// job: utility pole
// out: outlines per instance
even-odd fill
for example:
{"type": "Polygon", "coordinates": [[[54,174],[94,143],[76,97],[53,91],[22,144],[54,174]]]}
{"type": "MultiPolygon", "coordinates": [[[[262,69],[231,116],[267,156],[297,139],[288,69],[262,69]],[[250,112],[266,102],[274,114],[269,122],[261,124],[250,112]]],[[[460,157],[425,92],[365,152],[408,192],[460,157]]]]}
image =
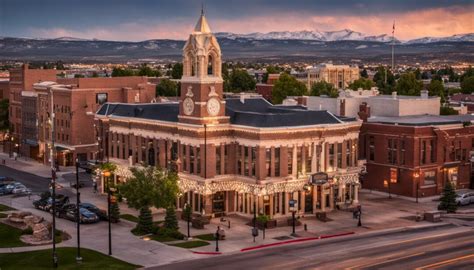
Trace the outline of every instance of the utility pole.
{"type": "Polygon", "coordinates": [[[392,74],[394,71],[394,40],[395,24],[395,20],[393,23],[392,38],[392,45],[391,43],[392,47],[392,68],[391,66],[392,70],[392,74]]]}
{"type": "Polygon", "coordinates": [[[79,182],[79,161],[77,157],[76,159],[76,208],[76,212],[77,232],[77,251],[76,262],[79,263],[83,260],[82,259],[80,253],[80,210],[79,212],[80,206],[80,201],[79,182]]]}

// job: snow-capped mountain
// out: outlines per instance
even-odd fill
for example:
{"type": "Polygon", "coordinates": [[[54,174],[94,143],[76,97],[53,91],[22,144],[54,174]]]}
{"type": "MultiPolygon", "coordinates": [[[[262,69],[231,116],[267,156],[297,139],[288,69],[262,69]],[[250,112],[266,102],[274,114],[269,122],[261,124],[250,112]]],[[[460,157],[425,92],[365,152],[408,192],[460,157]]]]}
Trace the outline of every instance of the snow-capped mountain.
{"type": "MultiPolygon", "coordinates": [[[[345,40],[356,41],[365,41],[384,42],[388,42],[393,41],[391,37],[387,35],[369,36],[359,32],[353,31],[349,29],[345,29],[338,31],[310,31],[306,30],[302,31],[287,31],[263,33],[258,32],[247,34],[238,34],[226,32],[221,32],[214,34],[219,38],[223,38],[234,39],[241,38],[259,40],[302,40],[325,41],[341,41],[345,40]]],[[[396,43],[399,41],[395,39],[396,43]]]]}
{"type": "Polygon", "coordinates": [[[436,37],[426,37],[410,40],[405,43],[412,44],[423,43],[444,42],[474,42],[474,33],[470,33],[468,34],[461,34],[455,35],[448,37],[434,38],[436,37]]]}

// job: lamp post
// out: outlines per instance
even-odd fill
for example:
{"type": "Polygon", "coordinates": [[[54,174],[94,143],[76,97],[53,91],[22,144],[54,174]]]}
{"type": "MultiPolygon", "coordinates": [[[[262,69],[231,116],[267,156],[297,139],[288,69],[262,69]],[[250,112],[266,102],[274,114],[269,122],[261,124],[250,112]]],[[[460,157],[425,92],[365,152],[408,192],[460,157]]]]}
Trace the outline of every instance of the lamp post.
{"type": "Polygon", "coordinates": [[[77,251],[76,262],[79,263],[83,260],[82,259],[80,253],[80,214],[79,207],[80,201],[79,182],[79,161],[77,157],[75,161],[76,171],[76,212],[77,232],[77,251]]]}
{"type": "Polygon", "coordinates": [[[220,234],[219,236],[220,226],[218,226],[217,229],[215,236],[216,236],[216,247],[215,251],[218,252],[219,252],[219,248],[218,244],[219,238],[220,234]]]}
{"type": "Polygon", "coordinates": [[[414,173],[414,177],[416,180],[416,203],[420,202],[419,201],[419,176],[420,176],[418,172],[416,172],[414,173]]]}
{"type": "Polygon", "coordinates": [[[108,240],[109,250],[108,255],[111,256],[112,254],[111,232],[111,196],[109,182],[109,178],[111,174],[109,171],[104,171],[103,174],[107,184],[107,195],[108,215],[108,240]]]}
{"type": "Polygon", "coordinates": [[[256,235],[257,237],[258,235],[258,231],[256,227],[256,217],[257,219],[256,212],[256,202],[255,197],[254,195],[253,208],[253,215],[254,213],[253,221],[253,239],[254,237],[253,241],[255,242],[256,235]]]}
{"type": "Polygon", "coordinates": [[[185,204],[186,213],[187,215],[186,219],[187,217],[187,239],[190,240],[192,239],[190,235],[190,228],[191,212],[190,205],[187,201],[185,204]]]}
{"type": "Polygon", "coordinates": [[[360,227],[362,226],[361,219],[362,212],[361,207],[361,205],[359,205],[358,210],[359,214],[358,212],[358,222],[357,226],[360,227]]]}
{"type": "MultiPolygon", "coordinates": [[[[56,251],[56,236],[55,238],[56,230],[56,175],[55,156],[54,152],[55,148],[55,116],[54,107],[53,92],[51,88],[50,93],[50,108],[49,123],[51,127],[51,137],[50,160],[52,179],[51,177],[52,193],[52,213],[53,217],[52,230],[52,247],[53,267],[56,268],[58,267],[58,259],[56,251]]],[[[13,136],[12,141],[13,143],[13,136]]]]}
{"type": "Polygon", "coordinates": [[[13,154],[13,144],[14,138],[12,135],[11,140],[11,141],[9,145],[9,157],[11,158],[13,154]]]}

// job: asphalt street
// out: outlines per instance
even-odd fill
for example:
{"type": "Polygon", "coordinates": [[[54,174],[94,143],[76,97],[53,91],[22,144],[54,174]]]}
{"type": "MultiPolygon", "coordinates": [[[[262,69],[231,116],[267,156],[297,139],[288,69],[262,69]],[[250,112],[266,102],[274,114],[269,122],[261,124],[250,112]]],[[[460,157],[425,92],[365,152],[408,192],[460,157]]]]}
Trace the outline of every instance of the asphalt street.
{"type": "Polygon", "coordinates": [[[474,269],[474,229],[467,227],[458,227],[450,225],[440,228],[401,232],[394,233],[378,236],[366,237],[349,236],[342,239],[324,240],[317,240],[311,243],[289,245],[222,256],[213,256],[209,258],[166,265],[149,269],[284,269],[470,269],[474,269]]]}
{"type": "Polygon", "coordinates": [[[31,189],[33,193],[40,193],[48,190],[49,182],[50,184],[50,179],[45,178],[26,172],[13,169],[6,166],[0,165],[0,176],[7,176],[12,178],[16,181],[23,183],[26,186],[31,189]]]}

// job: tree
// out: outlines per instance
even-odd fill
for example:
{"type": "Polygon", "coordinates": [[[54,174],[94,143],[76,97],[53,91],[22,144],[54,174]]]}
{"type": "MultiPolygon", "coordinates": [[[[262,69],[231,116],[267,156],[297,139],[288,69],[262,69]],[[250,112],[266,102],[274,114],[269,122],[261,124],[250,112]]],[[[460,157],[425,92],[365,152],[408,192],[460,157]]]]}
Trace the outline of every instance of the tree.
{"type": "Polygon", "coordinates": [[[464,94],[470,94],[474,92],[474,74],[473,76],[467,77],[465,77],[461,83],[461,92],[464,94]]]}
{"type": "Polygon", "coordinates": [[[442,82],[437,80],[431,80],[430,84],[428,86],[429,95],[432,96],[437,96],[441,98],[441,102],[444,102],[444,90],[445,90],[442,82]]]}
{"type": "Polygon", "coordinates": [[[240,69],[235,69],[231,72],[229,80],[230,84],[230,90],[235,93],[237,93],[245,91],[250,91],[254,90],[256,86],[256,82],[255,78],[248,74],[248,72],[244,70],[240,69]]]}
{"type": "Polygon", "coordinates": [[[456,194],[454,189],[450,181],[447,181],[443,190],[442,195],[440,199],[440,204],[438,205],[438,209],[441,210],[445,210],[449,213],[455,213],[457,209],[456,198],[456,194]]]}
{"type": "Polygon", "coordinates": [[[323,95],[328,96],[333,98],[338,96],[338,92],[336,88],[330,83],[328,83],[324,81],[319,81],[321,82],[314,83],[311,88],[310,95],[315,96],[321,96],[323,95]]]}
{"type": "Polygon", "coordinates": [[[3,99],[1,100],[0,101],[0,130],[8,130],[9,128],[9,100],[7,99],[3,99]]]}
{"type": "Polygon", "coordinates": [[[111,221],[112,222],[116,223],[120,221],[120,210],[118,202],[114,201],[113,203],[112,201],[110,208],[111,206],[111,211],[110,215],[111,221]]]}
{"type": "Polygon", "coordinates": [[[225,62],[223,63],[222,64],[222,69],[221,67],[222,73],[222,77],[224,81],[223,84],[223,88],[224,92],[226,92],[231,91],[229,70],[229,65],[225,62]]]}
{"type": "Polygon", "coordinates": [[[169,79],[161,79],[159,83],[156,87],[156,96],[177,96],[178,91],[178,87],[177,83],[174,82],[169,79]]]}
{"type": "Polygon", "coordinates": [[[451,107],[445,106],[441,106],[440,109],[440,115],[457,115],[459,114],[457,110],[456,110],[451,107]]]}
{"type": "Polygon", "coordinates": [[[385,94],[391,94],[395,86],[395,79],[391,71],[386,69],[382,66],[377,67],[377,71],[374,76],[373,80],[380,91],[385,94]]]}
{"type": "Polygon", "coordinates": [[[142,66],[138,72],[139,77],[140,76],[155,77],[159,77],[161,76],[161,72],[158,70],[154,70],[145,64],[146,65],[142,65],[142,66]]]}
{"type": "Polygon", "coordinates": [[[363,77],[359,78],[361,79],[356,80],[352,83],[349,86],[349,88],[353,90],[357,90],[360,88],[367,90],[369,90],[374,86],[374,82],[372,80],[366,79],[363,77]]]}
{"type": "Polygon", "coordinates": [[[164,227],[170,230],[176,231],[179,229],[178,224],[177,218],[175,210],[173,206],[171,206],[166,209],[166,213],[164,223],[164,227]]]}
{"type": "Polygon", "coordinates": [[[307,89],[305,84],[299,81],[291,75],[284,73],[282,73],[279,78],[275,83],[273,87],[272,94],[272,102],[275,104],[279,104],[288,96],[299,96],[307,94],[307,89]]]}
{"type": "Polygon", "coordinates": [[[144,234],[151,233],[153,228],[153,224],[152,215],[151,211],[149,207],[144,206],[140,208],[139,220],[135,229],[136,234],[144,234]]]}
{"type": "Polygon", "coordinates": [[[411,73],[405,73],[401,75],[399,80],[397,81],[395,89],[399,95],[403,95],[416,96],[420,95],[420,91],[421,91],[423,85],[422,82],[417,80],[415,74],[410,72],[411,73]]]}
{"type": "Polygon", "coordinates": [[[368,73],[366,69],[364,68],[360,73],[360,77],[364,78],[368,78],[368,73]]]}
{"type": "Polygon", "coordinates": [[[119,189],[121,193],[127,200],[127,204],[134,209],[140,210],[140,215],[139,220],[144,224],[138,224],[136,229],[137,233],[149,233],[141,230],[148,230],[148,217],[149,209],[152,205],[157,208],[166,208],[173,207],[173,205],[176,200],[179,189],[177,182],[177,174],[153,167],[149,166],[144,168],[131,168],[132,176],[128,181],[120,185],[119,189]]]}
{"type": "Polygon", "coordinates": [[[474,69],[471,65],[460,77],[460,82],[463,82],[465,78],[474,76],[474,69]]]}
{"type": "Polygon", "coordinates": [[[174,64],[171,71],[171,75],[172,79],[181,79],[181,78],[183,74],[183,64],[181,63],[178,63],[174,64]]]}
{"type": "Polygon", "coordinates": [[[117,68],[113,68],[112,73],[112,77],[119,77],[130,76],[134,76],[135,74],[135,72],[131,69],[126,68],[128,69],[120,68],[121,67],[117,68]]]}

